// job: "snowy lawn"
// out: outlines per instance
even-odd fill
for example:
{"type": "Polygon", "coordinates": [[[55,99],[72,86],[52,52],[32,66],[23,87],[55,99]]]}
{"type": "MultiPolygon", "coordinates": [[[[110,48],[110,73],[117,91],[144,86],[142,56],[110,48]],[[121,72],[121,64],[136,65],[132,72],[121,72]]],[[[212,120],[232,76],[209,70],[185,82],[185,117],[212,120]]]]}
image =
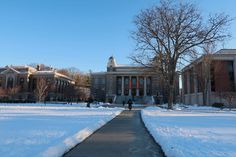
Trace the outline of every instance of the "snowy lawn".
{"type": "Polygon", "coordinates": [[[45,107],[44,105],[36,106],[17,106],[21,104],[9,106],[0,104],[0,157],[5,157],[58,157],[71,148],[82,141],[96,130],[112,119],[123,110],[120,108],[93,108],[71,107],[45,107]]]}
{"type": "MultiPolygon", "coordinates": [[[[0,103],[0,106],[34,106],[49,107],[49,106],[52,107],[86,107],[87,105],[88,104],[84,102],[68,104],[66,103],[62,103],[58,102],[60,103],[44,103],[46,104],[42,103],[0,103]]],[[[92,103],[91,102],[90,107],[96,108],[97,107],[105,106],[109,106],[111,104],[107,103],[92,103]]]]}
{"type": "Polygon", "coordinates": [[[236,157],[236,111],[222,111],[218,109],[209,107],[197,107],[181,108],[177,108],[177,110],[172,111],[155,107],[148,107],[142,110],[142,118],[147,128],[154,138],[161,146],[167,157],[236,157]]]}

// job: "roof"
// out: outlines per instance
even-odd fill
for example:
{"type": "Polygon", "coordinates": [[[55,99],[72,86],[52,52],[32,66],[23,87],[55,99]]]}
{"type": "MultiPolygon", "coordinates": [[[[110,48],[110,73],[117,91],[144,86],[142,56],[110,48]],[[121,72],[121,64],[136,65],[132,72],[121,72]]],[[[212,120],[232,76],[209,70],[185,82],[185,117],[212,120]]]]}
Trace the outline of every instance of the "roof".
{"type": "Polygon", "coordinates": [[[90,74],[92,75],[104,75],[108,72],[94,72],[92,73],[90,74]]]}
{"type": "Polygon", "coordinates": [[[46,70],[38,71],[34,68],[30,66],[14,66],[10,65],[12,66],[8,66],[1,68],[0,69],[0,73],[4,74],[5,73],[10,70],[18,74],[30,74],[38,76],[41,75],[54,75],[59,76],[65,78],[69,80],[73,80],[71,78],[65,75],[59,73],[54,70],[46,70]]]}
{"type": "MultiPolygon", "coordinates": [[[[219,50],[211,55],[213,55],[213,60],[234,60],[234,59],[236,56],[236,49],[221,49],[219,50]]],[[[191,67],[192,67],[193,63],[197,63],[202,61],[203,55],[201,56],[186,66],[180,71],[184,71],[191,67]]]]}
{"type": "Polygon", "coordinates": [[[129,64],[117,64],[116,67],[122,67],[129,68],[133,68],[136,67],[134,68],[139,67],[143,67],[139,65],[129,64]]]}
{"type": "Polygon", "coordinates": [[[236,49],[222,49],[214,53],[215,54],[230,55],[232,55],[232,54],[236,55],[236,49]]]}
{"type": "Polygon", "coordinates": [[[37,71],[34,73],[32,74],[37,76],[42,75],[54,75],[62,77],[67,79],[72,80],[71,78],[67,76],[52,70],[47,70],[43,71],[37,71]]]}

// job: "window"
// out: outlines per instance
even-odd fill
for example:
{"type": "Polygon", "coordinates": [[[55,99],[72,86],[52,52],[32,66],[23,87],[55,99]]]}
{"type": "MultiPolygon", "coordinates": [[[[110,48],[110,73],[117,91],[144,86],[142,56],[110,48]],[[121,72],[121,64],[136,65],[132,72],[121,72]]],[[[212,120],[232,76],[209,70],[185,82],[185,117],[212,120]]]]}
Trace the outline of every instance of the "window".
{"type": "Polygon", "coordinates": [[[117,83],[116,84],[117,90],[117,95],[121,95],[122,93],[122,78],[121,77],[117,77],[117,81],[116,79],[117,83]]]}
{"type": "Polygon", "coordinates": [[[13,88],[13,78],[11,77],[10,76],[7,80],[7,88],[13,88]]]}
{"type": "Polygon", "coordinates": [[[192,68],[189,72],[190,72],[190,93],[194,93],[194,73],[192,68]]]}
{"type": "Polygon", "coordinates": [[[136,84],[137,80],[136,82],[136,77],[132,77],[132,88],[136,88],[136,84]]]}
{"type": "Polygon", "coordinates": [[[32,90],[36,89],[36,88],[37,84],[36,86],[37,82],[36,78],[35,77],[32,81],[32,90]]]}
{"type": "Polygon", "coordinates": [[[131,89],[132,87],[131,92],[132,96],[135,96],[136,94],[136,90],[137,86],[136,88],[137,84],[137,78],[135,77],[131,77],[131,89]]]}
{"type": "Polygon", "coordinates": [[[129,95],[129,77],[124,77],[124,95],[129,95]]]}
{"type": "Polygon", "coordinates": [[[196,84],[197,92],[203,92],[203,89],[205,85],[204,86],[205,82],[205,77],[207,77],[206,71],[207,69],[206,65],[205,67],[201,67],[205,65],[206,64],[200,63],[196,66],[196,84]]]}
{"type": "Polygon", "coordinates": [[[144,95],[144,78],[143,77],[139,77],[139,95],[142,96],[144,95]]]}
{"type": "Polygon", "coordinates": [[[228,61],[227,68],[230,81],[234,82],[234,74],[233,63],[231,60],[229,63],[228,61]]]}
{"type": "Polygon", "coordinates": [[[210,71],[211,78],[210,76],[211,80],[211,91],[215,91],[215,73],[213,65],[212,64],[210,71]]]}
{"type": "Polygon", "coordinates": [[[101,84],[105,84],[105,79],[103,78],[101,78],[101,84]]]}
{"type": "Polygon", "coordinates": [[[151,77],[147,77],[147,87],[146,92],[149,97],[152,93],[151,92],[151,86],[152,88],[151,81],[151,77]]]}
{"type": "Polygon", "coordinates": [[[183,78],[183,83],[184,89],[183,87],[184,91],[184,94],[188,94],[188,90],[187,83],[188,85],[187,81],[188,82],[187,76],[187,72],[185,71],[183,75],[184,75],[183,78]]]}
{"type": "Polygon", "coordinates": [[[99,80],[98,78],[95,78],[94,81],[95,84],[98,84],[99,80]]]}
{"type": "Polygon", "coordinates": [[[20,78],[20,84],[19,82],[21,90],[23,90],[24,86],[24,78],[20,78]]]}

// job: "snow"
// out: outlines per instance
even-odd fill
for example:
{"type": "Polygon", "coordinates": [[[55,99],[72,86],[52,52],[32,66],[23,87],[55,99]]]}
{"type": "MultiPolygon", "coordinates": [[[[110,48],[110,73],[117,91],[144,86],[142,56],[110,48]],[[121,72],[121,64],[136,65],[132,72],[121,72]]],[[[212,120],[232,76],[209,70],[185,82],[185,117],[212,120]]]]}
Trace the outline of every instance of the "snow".
{"type": "Polygon", "coordinates": [[[77,144],[83,141],[83,140],[120,113],[124,109],[120,108],[107,108],[101,107],[95,108],[75,107],[74,105],[62,106],[57,104],[46,106],[43,104],[31,104],[35,106],[30,106],[30,104],[5,104],[0,106],[0,151],[1,157],[27,157],[31,156],[42,157],[58,157],[62,155],[77,144]]]}
{"type": "Polygon", "coordinates": [[[186,106],[177,105],[175,110],[169,110],[157,107],[148,107],[142,110],[142,118],[147,128],[156,141],[156,142],[160,144],[166,156],[171,157],[236,157],[236,111],[221,110],[217,108],[210,107],[186,106]]]}
{"type": "MultiPolygon", "coordinates": [[[[47,107],[51,106],[49,107],[86,107],[87,105],[87,103],[86,102],[78,103],[67,103],[57,102],[59,103],[54,102],[56,103],[1,103],[0,106],[38,106],[36,107],[40,106],[43,107],[43,106],[47,107]]],[[[110,105],[110,103],[106,103],[99,102],[95,103],[91,103],[90,106],[91,107],[100,107],[110,105]]]]}

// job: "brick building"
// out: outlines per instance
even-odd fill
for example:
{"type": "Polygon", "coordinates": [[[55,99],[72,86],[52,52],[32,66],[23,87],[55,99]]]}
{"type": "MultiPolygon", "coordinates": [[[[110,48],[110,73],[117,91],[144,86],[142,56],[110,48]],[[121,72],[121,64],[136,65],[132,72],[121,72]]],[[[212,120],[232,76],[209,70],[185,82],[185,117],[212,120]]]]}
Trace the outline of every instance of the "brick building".
{"type": "MultiPolygon", "coordinates": [[[[199,58],[187,66],[183,68],[182,72],[183,98],[183,102],[186,104],[196,104],[203,105],[203,90],[207,88],[206,103],[211,106],[214,103],[224,103],[225,105],[229,105],[225,98],[220,96],[221,93],[228,92],[235,92],[236,82],[236,49],[222,49],[211,55],[211,63],[207,71],[209,78],[209,83],[205,87],[206,83],[202,84],[207,79],[207,75],[204,76],[203,71],[203,64],[204,60],[203,56],[199,58]]],[[[236,106],[236,101],[235,99],[233,105],[236,106]]]]}
{"type": "Polygon", "coordinates": [[[59,73],[52,69],[44,70],[45,69],[40,69],[40,65],[36,68],[35,68],[28,66],[5,66],[7,67],[0,68],[0,88],[4,90],[13,89],[17,87],[18,89],[17,93],[15,94],[14,99],[19,100],[29,100],[33,101],[35,100],[34,91],[36,89],[39,78],[41,78],[45,80],[46,81],[49,88],[46,98],[48,100],[61,100],[65,99],[64,95],[65,89],[69,86],[74,84],[74,81],[68,77],[64,75],[59,73]]]}

